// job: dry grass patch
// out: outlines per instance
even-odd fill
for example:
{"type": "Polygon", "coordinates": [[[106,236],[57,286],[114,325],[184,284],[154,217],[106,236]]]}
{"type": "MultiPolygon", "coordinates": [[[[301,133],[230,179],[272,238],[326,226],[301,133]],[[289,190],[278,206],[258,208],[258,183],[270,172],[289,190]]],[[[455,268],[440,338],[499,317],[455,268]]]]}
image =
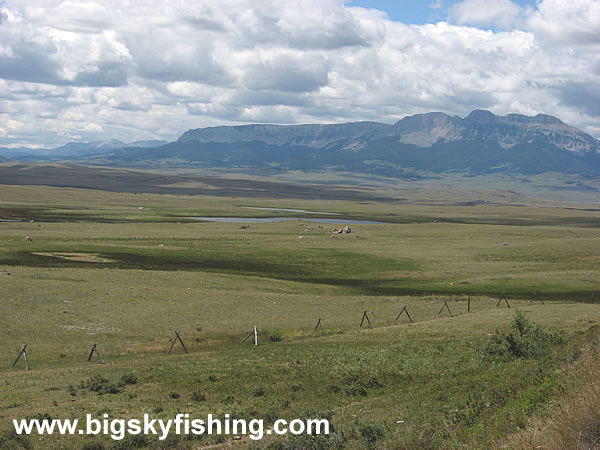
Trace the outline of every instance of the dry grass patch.
{"type": "Polygon", "coordinates": [[[49,256],[71,261],[83,262],[100,263],[109,263],[116,261],[113,259],[104,257],[97,254],[92,253],[72,252],[32,252],[32,254],[40,256],[49,256]]]}
{"type": "Polygon", "coordinates": [[[522,448],[555,450],[568,449],[576,450],[591,449],[600,449],[600,382],[596,376],[600,371],[599,351],[597,347],[600,330],[596,330],[597,339],[573,355],[577,360],[575,365],[582,387],[555,402],[549,417],[532,424],[522,433],[516,436],[508,446],[522,448]]]}

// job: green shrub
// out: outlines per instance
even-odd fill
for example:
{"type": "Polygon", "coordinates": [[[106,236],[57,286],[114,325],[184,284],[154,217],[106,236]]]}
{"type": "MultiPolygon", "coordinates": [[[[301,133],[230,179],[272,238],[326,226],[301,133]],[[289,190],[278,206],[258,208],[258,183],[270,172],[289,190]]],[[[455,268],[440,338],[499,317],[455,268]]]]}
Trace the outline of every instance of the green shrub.
{"type": "Polygon", "coordinates": [[[109,394],[117,394],[121,392],[121,390],[118,386],[102,376],[98,374],[82,382],[80,386],[82,390],[83,389],[88,390],[92,392],[96,392],[100,395],[109,394]]]}
{"type": "Polygon", "coordinates": [[[541,324],[530,322],[522,311],[517,311],[514,315],[512,320],[507,330],[498,332],[487,341],[483,349],[483,358],[486,360],[495,360],[506,361],[515,358],[536,358],[542,356],[547,353],[551,345],[560,343],[562,339],[560,335],[545,328],[541,324]]]}
{"type": "Polygon", "coordinates": [[[175,399],[176,399],[180,398],[180,394],[177,392],[173,391],[168,394],[170,398],[175,399]]]}
{"type": "Polygon", "coordinates": [[[197,392],[193,392],[192,395],[192,400],[197,401],[205,401],[206,399],[206,394],[197,392]]]}
{"type": "Polygon", "coordinates": [[[310,409],[300,414],[299,418],[305,421],[308,419],[327,419],[330,423],[329,434],[313,435],[306,434],[296,435],[290,435],[283,441],[278,441],[269,445],[266,449],[273,450],[335,450],[345,448],[346,439],[343,432],[336,429],[335,425],[331,421],[334,411],[321,411],[310,409]]]}
{"type": "Polygon", "coordinates": [[[260,388],[256,388],[252,393],[253,396],[256,397],[260,397],[264,395],[265,393],[265,389],[262,387],[258,387],[260,388]]]}
{"type": "Polygon", "coordinates": [[[120,380],[120,384],[124,386],[125,385],[133,385],[137,384],[138,380],[136,375],[132,373],[128,373],[130,374],[125,374],[121,376],[120,380]]]}
{"type": "Polygon", "coordinates": [[[359,425],[358,430],[369,448],[373,448],[378,440],[385,436],[385,429],[377,423],[373,422],[366,422],[359,425]]]}
{"type": "Polygon", "coordinates": [[[271,342],[278,342],[282,341],[283,338],[282,337],[280,334],[272,334],[274,335],[270,335],[269,338],[271,342]]]}
{"type": "Polygon", "coordinates": [[[5,433],[0,435],[0,448],[15,449],[32,449],[33,447],[30,441],[28,436],[24,435],[18,435],[13,428],[11,430],[5,433]]]}
{"type": "Polygon", "coordinates": [[[367,377],[354,374],[356,375],[351,375],[345,378],[343,382],[346,386],[345,393],[351,396],[368,396],[368,389],[378,389],[383,387],[383,384],[375,377],[367,377]]]}
{"type": "Polygon", "coordinates": [[[223,401],[222,399],[222,403],[227,405],[231,404],[235,402],[235,397],[231,395],[228,395],[223,401]]]}
{"type": "Polygon", "coordinates": [[[26,416],[26,420],[32,421],[33,420],[38,420],[39,422],[46,421],[50,422],[51,421],[55,419],[57,419],[57,417],[51,415],[45,412],[41,412],[32,415],[26,416]]]}
{"type": "Polygon", "coordinates": [[[137,435],[127,435],[123,439],[119,441],[115,441],[113,449],[117,450],[128,450],[134,448],[142,448],[147,447],[150,443],[148,437],[142,434],[137,435]]]}
{"type": "Polygon", "coordinates": [[[345,439],[343,434],[339,432],[333,432],[328,435],[310,435],[306,434],[296,435],[288,435],[288,437],[285,441],[273,443],[266,448],[272,450],[335,450],[345,448],[345,439]]]}

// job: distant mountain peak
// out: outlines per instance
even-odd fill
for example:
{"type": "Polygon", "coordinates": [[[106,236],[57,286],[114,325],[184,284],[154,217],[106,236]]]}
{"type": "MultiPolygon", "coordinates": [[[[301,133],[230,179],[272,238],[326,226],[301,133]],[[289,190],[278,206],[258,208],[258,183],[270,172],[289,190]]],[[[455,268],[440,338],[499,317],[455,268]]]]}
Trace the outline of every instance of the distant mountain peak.
{"type": "Polygon", "coordinates": [[[262,124],[240,125],[232,127],[225,126],[187,130],[177,142],[220,143],[249,142],[262,142],[270,145],[283,146],[303,145],[312,148],[343,148],[359,150],[374,140],[393,138],[404,144],[411,144],[420,147],[429,147],[440,142],[472,141],[495,142],[503,148],[510,148],[520,143],[536,142],[541,145],[552,145],[564,150],[577,153],[600,152],[600,142],[583,132],[567,125],[555,117],[543,114],[539,114],[533,117],[520,114],[509,114],[505,116],[497,116],[488,110],[474,110],[464,118],[449,115],[442,112],[434,112],[407,116],[392,125],[373,122],[364,122],[324,125],[276,125],[262,124]]]}
{"type": "Polygon", "coordinates": [[[483,122],[487,122],[496,121],[499,117],[495,115],[491,112],[486,110],[473,110],[466,118],[466,120],[470,121],[483,122]]]}
{"type": "Polygon", "coordinates": [[[541,114],[537,114],[534,118],[536,122],[541,123],[548,124],[567,125],[556,117],[539,113],[541,114]]]}
{"type": "Polygon", "coordinates": [[[30,161],[93,161],[98,164],[151,165],[155,164],[180,166],[188,164],[212,167],[260,168],[271,170],[343,170],[381,174],[388,176],[404,176],[409,171],[420,170],[433,172],[458,171],[473,173],[507,172],[524,173],[563,172],[600,176],[600,141],[550,115],[540,114],[533,116],[514,114],[498,116],[487,110],[476,110],[464,117],[452,116],[439,111],[405,117],[393,124],[370,122],[289,125],[259,124],[211,127],[188,130],[175,142],[165,144],[161,141],[138,141],[128,144],[115,140],[105,142],[73,143],[54,149],[33,150],[29,152],[1,151],[0,156],[30,161]]]}

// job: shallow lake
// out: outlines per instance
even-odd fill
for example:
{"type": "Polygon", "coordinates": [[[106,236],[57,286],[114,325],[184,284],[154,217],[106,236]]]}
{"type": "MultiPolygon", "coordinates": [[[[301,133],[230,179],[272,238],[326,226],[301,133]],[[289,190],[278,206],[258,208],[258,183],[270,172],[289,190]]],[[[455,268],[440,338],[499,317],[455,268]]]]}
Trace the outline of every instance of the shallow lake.
{"type": "Polygon", "coordinates": [[[281,208],[259,207],[244,207],[242,208],[249,209],[263,210],[276,211],[293,212],[313,214],[326,215],[339,215],[339,213],[325,212],[319,212],[301,209],[293,209],[281,208]]]}
{"type": "Polygon", "coordinates": [[[184,218],[201,221],[214,222],[237,223],[261,223],[287,221],[297,221],[314,222],[334,224],[384,224],[384,222],[357,220],[332,219],[326,218],[305,218],[283,217],[261,218],[224,217],[186,217],[184,218]]]}

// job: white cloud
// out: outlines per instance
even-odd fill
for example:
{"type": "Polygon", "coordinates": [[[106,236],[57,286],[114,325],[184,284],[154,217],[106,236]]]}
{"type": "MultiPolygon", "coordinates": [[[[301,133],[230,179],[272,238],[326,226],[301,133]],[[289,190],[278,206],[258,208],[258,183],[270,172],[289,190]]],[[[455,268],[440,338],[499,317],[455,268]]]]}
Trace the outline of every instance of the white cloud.
{"type": "Polygon", "coordinates": [[[93,132],[95,133],[103,131],[103,130],[102,126],[96,123],[90,123],[85,126],[84,130],[88,132],[93,132]]]}
{"type": "Polygon", "coordinates": [[[528,28],[538,36],[550,39],[555,43],[580,46],[600,44],[600,1],[596,0],[545,0],[539,4],[538,10],[531,12],[527,22],[528,28]]]}
{"type": "Polygon", "coordinates": [[[506,29],[513,27],[520,20],[521,12],[521,7],[510,0],[464,0],[449,7],[449,16],[459,25],[466,24],[480,26],[497,26],[506,29]]]}
{"type": "Polygon", "coordinates": [[[599,135],[596,91],[600,93],[600,2],[596,0],[542,0],[535,9],[525,10],[507,0],[493,1],[465,0],[450,10],[452,23],[409,25],[391,21],[378,10],[346,6],[342,0],[263,1],[239,0],[183,2],[92,0],[84,1],[8,0],[0,10],[0,123],[23,124],[17,127],[3,126],[0,143],[57,145],[75,137],[85,140],[119,139],[125,141],[155,138],[172,140],[188,128],[250,122],[295,123],[376,120],[391,123],[406,115],[437,110],[462,115],[481,107],[499,113],[551,114],[599,135]],[[495,27],[506,31],[485,30],[476,27],[495,27]]]}

